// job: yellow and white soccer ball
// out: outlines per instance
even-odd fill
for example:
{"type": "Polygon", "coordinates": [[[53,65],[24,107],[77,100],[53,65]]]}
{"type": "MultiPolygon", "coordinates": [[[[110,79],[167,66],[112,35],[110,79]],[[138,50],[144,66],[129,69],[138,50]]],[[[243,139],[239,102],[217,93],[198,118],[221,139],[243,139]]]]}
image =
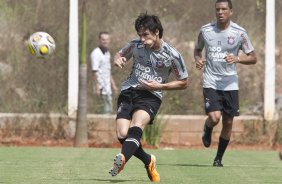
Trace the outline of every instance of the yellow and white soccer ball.
{"type": "Polygon", "coordinates": [[[49,33],[43,32],[35,32],[30,36],[28,40],[28,44],[29,52],[34,55],[39,57],[43,58],[49,55],[54,52],[56,46],[53,37],[48,34],[49,33]]]}

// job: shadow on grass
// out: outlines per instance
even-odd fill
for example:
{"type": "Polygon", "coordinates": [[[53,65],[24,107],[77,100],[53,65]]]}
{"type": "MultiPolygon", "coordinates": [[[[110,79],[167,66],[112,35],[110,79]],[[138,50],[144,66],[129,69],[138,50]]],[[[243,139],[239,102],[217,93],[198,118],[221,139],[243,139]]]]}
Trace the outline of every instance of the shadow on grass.
{"type": "MultiPolygon", "coordinates": [[[[106,179],[94,178],[90,179],[89,177],[89,179],[85,178],[78,178],[76,179],[69,179],[67,180],[78,181],[82,182],[85,181],[93,181],[109,183],[119,183],[128,182],[132,182],[133,180],[128,179],[126,180],[125,178],[124,180],[118,179],[106,179]]],[[[145,182],[143,183],[147,182],[146,183],[149,181],[141,180],[134,180],[135,181],[134,182],[138,181],[139,182],[145,182]]],[[[61,178],[60,180],[62,180],[61,178]]]]}
{"type": "MultiPolygon", "coordinates": [[[[224,167],[236,167],[239,168],[237,167],[245,168],[243,167],[252,168],[282,168],[282,166],[270,165],[253,165],[249,164],[251,165],[241,164],[243,165],[224,165],[224,167]]],[[[160,164],[162,163],[156,165],[164,166],[168,166],[183,167],[208,167],[221,168],[223,167],[215,167],[211,165],[203,164],[160,164]]]]}
{"type": "Polygon", "coordinates": [[[133,181],[131,180],[127,180],[113,179],[91,179],[94,181],[106,182],[113,183],[119,183],[133,181]]]}
{"type": "Polygon", "coordinates": [[[160,165],[167,166],[175,166],[180,167],[178,166],[187,167],[214,167],[212,165],[202,164],[156,164],[158,165],[162,166],[160,165]]]}

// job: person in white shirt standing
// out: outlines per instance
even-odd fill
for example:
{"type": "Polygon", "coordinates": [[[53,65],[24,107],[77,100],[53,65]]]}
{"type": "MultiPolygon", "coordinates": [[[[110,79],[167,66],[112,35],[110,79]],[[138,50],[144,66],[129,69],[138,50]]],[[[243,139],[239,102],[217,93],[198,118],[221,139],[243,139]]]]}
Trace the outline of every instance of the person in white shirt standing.
{"type": "Polygon", "coordinates": [[[99,43],[98,47],[93,50],[91,54],[91,64],[93,73],[94,87],[94,93],[102,97],[103,103],[103,109],[102,113],[105,114],[111,114],[112,112],[112,88],[117,94],[117,90],[118,90],[111,74],[111,56],[109,51],[110,35],[108,32],[100,32],[99,35],[99,43]]]}

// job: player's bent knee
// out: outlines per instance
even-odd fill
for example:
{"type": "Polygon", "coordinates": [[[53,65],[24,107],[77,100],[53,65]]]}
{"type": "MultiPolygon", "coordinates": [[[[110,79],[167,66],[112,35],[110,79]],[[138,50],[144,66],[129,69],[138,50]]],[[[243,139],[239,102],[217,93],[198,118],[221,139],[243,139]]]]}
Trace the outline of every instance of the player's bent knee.
{"type": "Polygon", "coordinates": [[[212,116],[209,117],[209,118],[211,122],[215,125],[217,125],[219,123],[220,119],[220,117],[212,116]]]}
{"type": "Polygon", "coordinates": [[[209,120],[212,124],[217,125],[219,122],[221,117],[221,113],[219,112],[211,112],[207,115],[209,116],[209,120]]]}
{"type": "Polygon", "coordinates": [[[122,139],[127,137],[127,134],[128,130],[117,130],[117,137],[118,139],[122,139]]]}

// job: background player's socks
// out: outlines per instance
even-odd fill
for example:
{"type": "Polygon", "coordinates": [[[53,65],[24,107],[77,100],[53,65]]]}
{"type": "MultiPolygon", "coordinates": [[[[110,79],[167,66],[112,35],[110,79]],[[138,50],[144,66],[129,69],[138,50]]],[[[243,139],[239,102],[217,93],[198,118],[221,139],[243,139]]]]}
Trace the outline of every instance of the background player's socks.
{"type": "Polygon", "coordinates": [[[128,131],[128,136],[122,145],[122,149],[121,153],[125,156],[126,163],[129,160],[139,147],[140,145],[140,140],[142,136],[142,132],[143,132],[141,128],[137,127],[130,127],[128,131]]]}
{"type": "Polygon", "coordinates": [[[216,159],[222,160],[222,158],[227,147],[229,143],[229,140],[224,139],[220,137],[219,136],[219,141],[218,148],[217,152],[216,159]]]}

